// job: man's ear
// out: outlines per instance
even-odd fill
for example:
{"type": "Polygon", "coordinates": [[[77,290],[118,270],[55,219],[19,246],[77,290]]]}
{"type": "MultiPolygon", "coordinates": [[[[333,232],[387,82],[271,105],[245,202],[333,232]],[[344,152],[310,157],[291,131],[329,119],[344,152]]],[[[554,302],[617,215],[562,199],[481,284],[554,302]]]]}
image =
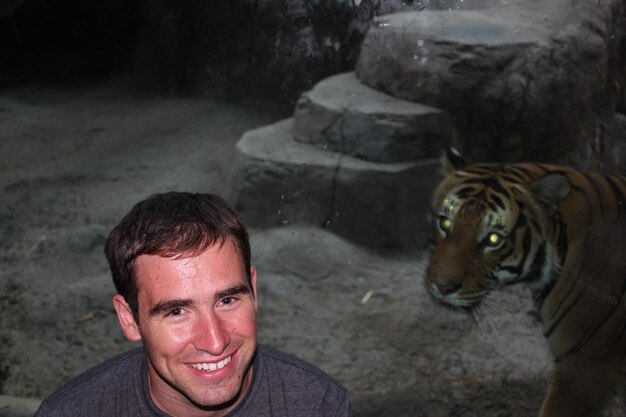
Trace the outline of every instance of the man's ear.
{"type": "Polygon", "coordinates": [[[116,294],[113,298],[113,305],[116,311],[119,323],[122,330],[127,339],[134,342],[141,340],[141,336],[138,325],[135,320],[134,316],[129,306],[125,300],[120,294],[116,294]]]}
{"type": "Polygon", "coordinates": [[[250,269],[251,279],[252,289],[254,297],[255,307],[255,311],[258,310],[258,297],[256,285],[256,268],[252,265],[250,269]]]}

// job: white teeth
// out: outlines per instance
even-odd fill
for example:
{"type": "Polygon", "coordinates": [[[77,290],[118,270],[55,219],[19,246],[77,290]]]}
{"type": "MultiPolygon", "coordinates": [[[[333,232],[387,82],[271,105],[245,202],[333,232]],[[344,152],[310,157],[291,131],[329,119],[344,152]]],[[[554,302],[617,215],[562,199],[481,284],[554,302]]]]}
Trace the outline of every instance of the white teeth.
{"type": "Polygon", "coordinates": [[[228,357],[216,363],[202,363],[192,364],[191,366],[196,369],[199,370],[206,372],[209,371],[215,371],[219,369],[221,369],[230,362],[232,357],[228,355],[228,357]]]}

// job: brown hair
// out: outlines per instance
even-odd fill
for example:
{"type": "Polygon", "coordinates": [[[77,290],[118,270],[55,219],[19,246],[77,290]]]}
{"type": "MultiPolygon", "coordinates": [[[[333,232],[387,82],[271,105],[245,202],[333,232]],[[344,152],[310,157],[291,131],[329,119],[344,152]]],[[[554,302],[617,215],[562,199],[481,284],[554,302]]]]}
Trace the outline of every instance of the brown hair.
{"type": "Polygon", "coordinates": [[[124,297],[135,317],[138,321],[138,289],[134,268],[135,259],[141,255],[157,255],[165,257],[184,257],[198,255],[215,243],[222,245],[227,239],[231,239],[242,257],[249,287],[252,289],[250,270],[251,262],[251,254],[248,235],[244,222],[236,211],[222,198],[209,194],[198,194],[183,192],[171,192],[152,196],[136,204],[131,210],[110,233],[105,245],[105,253],[110,267],[117,292],[124,297]]]}

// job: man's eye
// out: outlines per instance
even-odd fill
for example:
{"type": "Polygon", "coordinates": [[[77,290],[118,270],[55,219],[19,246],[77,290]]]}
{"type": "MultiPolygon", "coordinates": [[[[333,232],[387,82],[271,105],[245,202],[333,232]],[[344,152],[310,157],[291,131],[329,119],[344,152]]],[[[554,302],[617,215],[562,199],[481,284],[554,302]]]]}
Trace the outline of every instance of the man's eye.
{"type": "Polygon", "coordinates": [[[169,316],[179,316],[183,314],[183,309],[181,308],[176,308],[172,310],[166,315],[169,316]]]}
{"type": "Polygon", "coordinates": [[[220,300],[220,305],[226,307],[232,307],[236,305],[239,300],[240,302],[240,297],[230,296],[226,297],[225,297],[220,300]]]}

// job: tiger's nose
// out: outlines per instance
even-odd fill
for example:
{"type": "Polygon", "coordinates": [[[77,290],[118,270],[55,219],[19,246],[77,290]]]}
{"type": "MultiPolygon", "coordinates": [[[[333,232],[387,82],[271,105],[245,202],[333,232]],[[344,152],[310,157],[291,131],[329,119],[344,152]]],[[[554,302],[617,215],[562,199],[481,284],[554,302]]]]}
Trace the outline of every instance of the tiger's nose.
{"type": "Polygon", "coordinates": [[[435,286],[439,292],[443,295],[448,295],[457,292],[462,286],[462,284],[458,283],[435,283],[435,286]]]}

